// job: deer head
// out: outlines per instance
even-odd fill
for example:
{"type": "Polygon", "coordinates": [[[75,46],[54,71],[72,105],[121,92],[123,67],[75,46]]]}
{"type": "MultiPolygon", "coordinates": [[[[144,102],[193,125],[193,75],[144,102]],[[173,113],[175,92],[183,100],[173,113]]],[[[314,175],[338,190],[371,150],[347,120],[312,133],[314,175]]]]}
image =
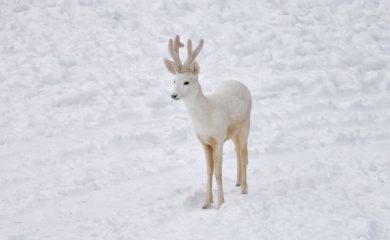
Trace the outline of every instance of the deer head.
{"type": "Polygon", "coordinates": [[[175,89],[171,96],[175,100],[192,95],[198,92],[200,88],[197,78],[200,71],[199,65],[195,60],[196,57],[202,49],[204,41],[201,39],[198,45],[193,51],[192,45],[192,41],[190,40],[187,41],[187,58],[184,64],[180,61],[179,49],[185,45],[180,42],[180,38],[177,34],[174,40],[170,39],[168,44],[168,48],[173,61],[165,58],[164,61],[166,67],[168,71],[175,75],[175,89]]]}

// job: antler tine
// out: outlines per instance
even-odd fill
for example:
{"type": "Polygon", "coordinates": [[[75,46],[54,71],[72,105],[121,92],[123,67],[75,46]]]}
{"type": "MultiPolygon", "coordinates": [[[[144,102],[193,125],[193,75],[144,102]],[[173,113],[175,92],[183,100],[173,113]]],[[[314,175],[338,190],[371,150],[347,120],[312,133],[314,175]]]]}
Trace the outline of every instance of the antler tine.
{"type": "Polygon", "coordinates": [[[203,47],[204,41],[205,40],[201,39],[197,47],[196,47],[192,57],[193,60],[195,60],[195,59],[199,53],[202,49],[203,47]]]}
{"type": "Polygon", "coordinates": [[[174,43],[172,39],[169,40],[169,51],[172,57],[176,64],[177,68],[177,70],[180,70],[182,66],[182,63],[180,59],[179,52],[179,48],[184,46],[180,41],[180,39],[178,35],[176,35],[174,43]]]}
{"type": "Polygon", "coordinates": [[[180,38],[179,35],[176,35],[175,38],[175,44],[177,47],[178,50],[180,47],[184,47],[184,44],[180,42],[180,38]]]}
{"type": "Polygon", "coordinates": [[[199,43],[193,52],[192,45],[192,41],[190,40],[188,40],[187,47],[188,56],[186,61],[185,64],[186,67],[189,68],[191,64],[192,64],[199,53],[203,47],[204,41],[202,38],[199,43]]]}
{"type": "Polygon", "coordinates": [[[174,57],[175,59],[174,55],[173,42],[172,38],[171,40],[170,38],[168,44],[168,49],[170,53],[172,58],[175,60],[174,57]]]}
{"type": "Polygon", "coordinates": [[[184,65],[185,66],[188,68],[190,66],[193,52],[192,45],[192,41],[189,39],[187,42],[187,58],[184,65]]]}

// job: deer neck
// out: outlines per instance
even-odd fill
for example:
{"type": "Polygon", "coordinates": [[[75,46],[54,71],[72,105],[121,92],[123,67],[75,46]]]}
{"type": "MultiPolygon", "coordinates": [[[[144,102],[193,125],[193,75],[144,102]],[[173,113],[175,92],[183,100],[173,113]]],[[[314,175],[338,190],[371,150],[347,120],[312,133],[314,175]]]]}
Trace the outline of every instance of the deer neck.
{"type": "Polygon", "coordinates": [[[189,96],[186,98],[184,100],[185,105],[192,119],[195,123],[198,122],[203,122],[210,118],[212,110],[212,106],[208,98],[204,95],[202,90],[200,86],[199,85],[199,90],[195,93],[193,95],[189,96]]]}

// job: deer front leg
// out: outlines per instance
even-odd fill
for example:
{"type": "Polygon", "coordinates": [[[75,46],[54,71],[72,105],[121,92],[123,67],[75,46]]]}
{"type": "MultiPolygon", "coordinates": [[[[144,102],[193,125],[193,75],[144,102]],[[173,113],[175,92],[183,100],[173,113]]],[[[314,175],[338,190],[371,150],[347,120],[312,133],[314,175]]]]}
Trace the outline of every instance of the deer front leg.
{"type": "Polygon", "coordinates": [[[218,198],[218,203],[217,208],[220,208],[221,206],[224,202],[223,188],[222,179],[222,161],[223,145],[221,144],[216,144],[213,148],[213,155],[215,171],[215,177],[217,182],[218,198]]]}
{"type": "Polygon", "coordinates": [[[205,209],[209,208],[212,202],[213,202],[212,191],[212,177],[214,168],[214,164],[213,159],[212,149],[210,146],[203,143],[202,142],[203,149],[204,147],[206,161],[207,171],[207,184],[206,199],[204,204],[202,208],[205,209]]]}

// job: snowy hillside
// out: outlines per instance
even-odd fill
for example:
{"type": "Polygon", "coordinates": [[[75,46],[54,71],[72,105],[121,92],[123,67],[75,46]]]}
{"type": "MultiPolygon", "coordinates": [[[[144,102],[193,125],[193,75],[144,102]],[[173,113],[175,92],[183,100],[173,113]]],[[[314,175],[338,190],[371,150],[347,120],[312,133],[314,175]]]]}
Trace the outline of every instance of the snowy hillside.
{"type": "Polygon", "coordinates": [[[0,5],[0,239],[14,240],[135,239],[267,239],[327,240],[358,239],[389,240],[390,233],[390,2],[377,0],[221,1],[186,1],[32,0],[4,1],[0,5]],[[177,33],[184,38],[205,39],[205,46],[198,58],[201,70],[199,79],[205,92],[210,92],[224,79],[238,79],[249,87],[253,97],[252,127],[249,142],[248,195],[241,195],[235,184],[236,163],[234,149],[230,142],[225,144],[223,171],[225,203],[221,209],[201,210],[206,188],[206,168],[202,150],[196,139],[191,122],[182,102],[170,100],[173,78],[164,67],[162,57],[168,57],[167,41],[177,33]]]}

